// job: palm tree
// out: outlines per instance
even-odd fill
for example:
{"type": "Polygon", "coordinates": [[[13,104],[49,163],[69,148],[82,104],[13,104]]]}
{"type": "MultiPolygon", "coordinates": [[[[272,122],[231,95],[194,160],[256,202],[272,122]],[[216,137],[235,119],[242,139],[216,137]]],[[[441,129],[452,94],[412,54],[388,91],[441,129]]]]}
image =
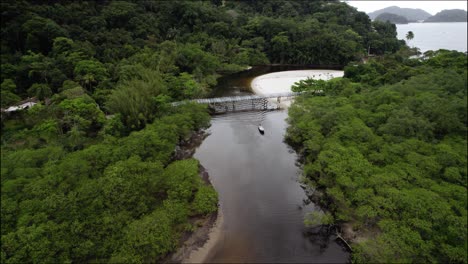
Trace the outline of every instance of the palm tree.
{"type": "Polygon", "coordinates": [[[406,35],[406,38],[408,42],[414,38],[414,33],[412,31],[408,31],[406,35]]]}

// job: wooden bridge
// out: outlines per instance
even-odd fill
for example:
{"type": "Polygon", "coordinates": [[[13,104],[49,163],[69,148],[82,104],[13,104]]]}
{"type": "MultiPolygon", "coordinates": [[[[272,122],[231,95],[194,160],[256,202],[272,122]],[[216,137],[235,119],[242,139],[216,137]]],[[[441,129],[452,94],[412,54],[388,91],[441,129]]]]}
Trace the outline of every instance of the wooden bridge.
{"type": "Polygon", "coordinates": [[[278,109],[282,98],[289,98],[304,93],[302,92],[288,92],[286,93],[277,93],[265,95],[252,95],[238,96],[222,97],[214,98],[196,99],[185,101],[173,102],[172,105],[177,106],[189,102],[193,102],[201,104],[208,104],[209,107],[217,113],[227,112],[232,111],[238,111],[260,109],[266,110],[269,109],[278,109]],[[278,104],[273,104],[267,99],[271,99],[275,97],[278,104]]]}

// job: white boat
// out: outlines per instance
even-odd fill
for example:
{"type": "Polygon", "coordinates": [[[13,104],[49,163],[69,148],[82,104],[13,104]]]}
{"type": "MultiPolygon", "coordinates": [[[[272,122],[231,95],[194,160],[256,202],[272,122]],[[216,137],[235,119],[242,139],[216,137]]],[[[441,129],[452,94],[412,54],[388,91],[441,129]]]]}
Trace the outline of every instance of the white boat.
{"type": "Polygon", "coordinates": [[[260,124],[258,127],[259,132],[262,134],[264,133],[264,129],[260,124]]]}

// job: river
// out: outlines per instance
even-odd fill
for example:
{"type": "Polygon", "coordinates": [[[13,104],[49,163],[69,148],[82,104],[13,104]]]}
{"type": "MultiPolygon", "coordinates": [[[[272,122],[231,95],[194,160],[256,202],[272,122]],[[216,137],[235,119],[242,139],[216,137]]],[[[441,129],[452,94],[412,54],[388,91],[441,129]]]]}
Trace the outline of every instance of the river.
{"type": "Polygon", "coordinates": [[[402,39],[406,40],[406,35],[408,31],[412,31],[414,34],[414,38],[408,42],[409,46],[414,47],[418,47],[422,53],[428,50],[436,50],[441,49],[456,50],[462,52],[467,51],[467,22],[454,22],[452,23],[420,23],[398,24],[397,27],[398,39],[402,39]]]}
{"type": "MultiPolygon", "coordinates": [[[[313,203],[309,203],[305,194],[298,181],[300,169],[296,164],[298,155],[283,141],[286,127],[287,110],[280,111],[257,111],[233,113],[214,116],[208,131],[209,135],[196,151],[194,155],[208,171],[211,180],[219,195],[221,213],[224,219],[221,228],[221,234],[207,262],[257,262],[270,263],[274,262],[341,263],[348,261],[349,255],[332,237],[324,240],[323,237],[305,236],[303,218],[306,213],[317,209],[313,203]],[[266,130],[264,136],[258,132],[257,126],[261,123],[266,130]]],[[[281,67],[263,67],[229,76],[222,79],[215,94],[219,96],[250,94],[249,84],[252,77],[264,73],[285,70],[281,67]]]]}

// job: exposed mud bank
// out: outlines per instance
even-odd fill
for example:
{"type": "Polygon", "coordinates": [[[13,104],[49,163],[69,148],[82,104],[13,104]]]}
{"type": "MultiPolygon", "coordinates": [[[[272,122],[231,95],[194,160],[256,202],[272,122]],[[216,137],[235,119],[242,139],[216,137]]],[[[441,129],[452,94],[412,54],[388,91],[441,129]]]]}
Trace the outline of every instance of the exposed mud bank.
{"type": "Polygon", "coordinates": [[[169,257],[167,259],[164,263],[203,263],[209,258],[221,236],[221,228],[223,221],[223,219],[219,209],[218,211],[211,214],[205,218],[193,219],[194,223],[198,228],[190,234],[185,234],[181,241],[181,245],[179,249],[169,257]]]}
{"type": "MultiPolygon", "coordinates": [[[[319,235],[320,239],[325,240],[330,239],[334,239],[348,251],[351,253],[353,244],[367,240],[371,235],[369,232],[364,230],[360,231],[353,228],[354,225],[352,221],[347,222],[338,222],[331,225],[322,225],[304,229],[306,235],[319,235]]],[[[313,203],[319,206],[323,211],[327,211],[330,206],[331,202],[323,190],[313,187],[313,182],[309,179],[303,179],[301,185],[304,190],[306,195],[308,198],[304,203],[306,204],[313,203]]],[[[303,165],[303,158],[299,158],[297,163],[303,165]]]]}
{"type": "MultiPolygon", "coordinates": [[[[161,262],[164,263],[200,263],[205,261],[216,244],[221,232],[220,228],[222,225],[222,217],[219,209],[217,211],[205,216],[200,216],[192,217],[189,221],[192,226],[194,226],[194,231],[190,232],[188,231],[183,234],[182,235],[179,241],[179,247],[176,252],[172,253],[161,262]]],[[[199,130],[192,133],[188,139],[180,141],[174,152],[172,159],[177,160],[187,159],[192,157],[196,149],[209,134],[204,130],[199,130]]],[[[212,185],[210,180],[209,175],[204,167],[199,164],[199,175],[207,185],[212,185]]]]}

